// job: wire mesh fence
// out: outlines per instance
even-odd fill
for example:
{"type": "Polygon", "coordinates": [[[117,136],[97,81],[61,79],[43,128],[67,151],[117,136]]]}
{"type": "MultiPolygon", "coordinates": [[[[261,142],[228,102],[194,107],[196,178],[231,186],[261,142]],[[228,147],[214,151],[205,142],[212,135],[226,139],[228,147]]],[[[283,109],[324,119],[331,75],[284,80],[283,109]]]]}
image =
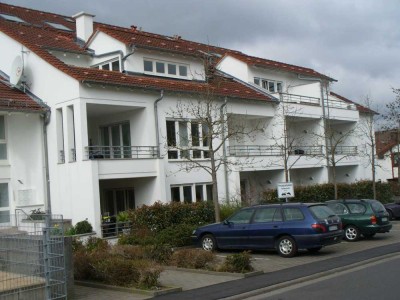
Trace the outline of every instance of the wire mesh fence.
{"type": "Polygon", "coordinates": [[[62,216],[56,215],[48,215],[43,213],[35,214],[27,214],[19,212],[10,217],[9,223],[0,223],[0,299],[4,300],[25,299],[66,299],[66,278],[64,254],[64,235],[63,220],[62,216]]]}

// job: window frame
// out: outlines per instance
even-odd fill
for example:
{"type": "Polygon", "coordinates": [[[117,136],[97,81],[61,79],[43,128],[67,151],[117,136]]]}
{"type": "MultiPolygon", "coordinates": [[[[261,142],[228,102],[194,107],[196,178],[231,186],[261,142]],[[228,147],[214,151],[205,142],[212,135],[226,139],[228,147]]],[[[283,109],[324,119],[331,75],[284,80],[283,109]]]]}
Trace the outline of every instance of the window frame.
{"type": "Polygon", "coordinates": [[[279,93],[283,92],[283,85],[284,85],[283,81],[275,80],[264,78],[258,77],[254,77],[253,80],[253,84],[272,93],[279,93]],[[270,87],[272,86],[273,88],[270,87]]]}
{"type": "MultiPolygon", "coordinates": [[[[10,187],[8,182],[0,182],[0,185],[5,185],[5,189],[7,193],[8,206],[4,206],[0,207],[0,211],[2,215],[3,212],[8,212],[8,221],[6,222],[0,222],[0,223],[1,224],[5,224],[9,223],[11,218],[10,201],[10,187]]],[[[1,221],[2,216],[0,214],[0,221],[1,221]]]]}
{"type": "Polygon", "coordinates": [[[171,61],[167,61],[158,59],[154,59],[145,57],[143,59],[143,72],[144,74],[161,76],[166,77],[185,79],[189,79],[189,64],[175,62],[171,61]],[[145,65],[146,63],[150,63],[151,61],[152,65],[152,70],[146,70],[145,65]],[[163,65],[163,68],[164,72],[160,72],[156,69],[158,65],[163,65]],[[170,71],[170,66],[174,68],[176,74],[168,72],[170,71]],[[183,76],[181,71],[184,67],[185,71],[185,76],[184,74],[183,76]]]}
{"type": "MultiPolygon", "coordinates": [[[[0,163],[1,161],[5,162],[8,161],[9,157],[7,141],[7,119],[5,115],[0,115],[0,119],[2,119],[4,132],[3,131],[4,137],[5,138],[0,138],[0,144],[3,145],[4,145],[5,153],[5,158],[1,158],[0,156],[0,163]]],[[[0,135],[1,137],[1,132],[0,135]]]]}
{"type": "Polygon", "coordinates": [[[121,62],[119,58],[113,58],[113,59],[96,64],[92,66],[92,68],[96,68],[102,70],[112,71],[117,72],[122,72],[121,67],[121,62]],[[118,70],[114,70],[113,68],[113,64],[116,62],[118,62],[118,70]],[[104,66],[108,66],[107,68],[104,66]]]}
{"type": "Polygon", "coordinates": [[[171,184],[169,189],[170,193],[170,201],[172,202],[191,203],[204,202],[208,202],[212,201],[212,199],[208,199],[209,197],[207,189],[210,185],[212,190],[212,183],[208,182],[201,182],[199,183],[195,183],[175,184],[171,184]],[[190,187],[191,193],[191,201],[186,201],[185,196],[184,189],[190,187]],[[180,190],[179,191],[179,199],[175,199],[173,196],[176,194],[172,192],[173,188],[176,193],[176,189],[180,190]],[[201,187],[202,199],[198,199],[197,197],[198,187],[201,187]]]}

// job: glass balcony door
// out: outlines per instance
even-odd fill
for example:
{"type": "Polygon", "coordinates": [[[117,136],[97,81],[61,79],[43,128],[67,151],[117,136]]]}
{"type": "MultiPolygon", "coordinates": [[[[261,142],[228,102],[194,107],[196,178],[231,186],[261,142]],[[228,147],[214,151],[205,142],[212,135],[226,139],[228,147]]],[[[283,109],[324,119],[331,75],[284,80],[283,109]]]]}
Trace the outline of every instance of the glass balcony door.
{"type": "Polygon", "coordinates": [[[120,124],[115,124],[107,126],[100,127],[100,129],[102,148],[104,153],[102,153],[105,158],[132,158],[130,136],[130,127],[129,123],[122,123],[120,124]]]}

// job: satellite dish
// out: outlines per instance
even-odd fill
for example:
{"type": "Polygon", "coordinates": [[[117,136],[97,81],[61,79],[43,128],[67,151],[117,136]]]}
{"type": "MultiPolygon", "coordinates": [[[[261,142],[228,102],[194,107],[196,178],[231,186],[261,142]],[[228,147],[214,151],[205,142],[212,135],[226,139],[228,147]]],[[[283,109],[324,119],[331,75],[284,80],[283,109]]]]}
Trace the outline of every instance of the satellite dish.
{"type": "Polygon", "coordinates": [[[18,86],[21,81],[21,80],[23,73],[23,62],[21,56],[16,56],[12,64],[11,71],[10,79],[10,83],[14,86],[18,86]]]}

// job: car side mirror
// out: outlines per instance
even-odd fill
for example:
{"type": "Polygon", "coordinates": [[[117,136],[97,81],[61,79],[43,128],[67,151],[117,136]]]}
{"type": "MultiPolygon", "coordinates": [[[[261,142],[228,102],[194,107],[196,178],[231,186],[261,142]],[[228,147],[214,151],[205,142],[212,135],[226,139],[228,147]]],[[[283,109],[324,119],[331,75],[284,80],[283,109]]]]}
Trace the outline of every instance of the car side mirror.
{"type": "Polygon", "coordinates": [[[230,225],[230,223],[226,218],[223,222],[224,225],[230,225]]]}

